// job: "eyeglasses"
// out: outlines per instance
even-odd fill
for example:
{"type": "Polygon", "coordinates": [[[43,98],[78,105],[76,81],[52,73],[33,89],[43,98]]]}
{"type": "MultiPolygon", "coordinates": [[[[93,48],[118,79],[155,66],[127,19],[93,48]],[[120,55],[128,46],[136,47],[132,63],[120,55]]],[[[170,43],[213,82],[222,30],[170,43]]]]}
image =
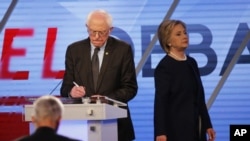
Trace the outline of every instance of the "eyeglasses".
{"type": "Polygon", "coordinates": [[[88,32],[90,36],[96,36],[96,34],[97,34],[102,37],[107,35],[107,32],[108,34],[110,30],[99,31],[95,31],[88,28],[88,32]]]}

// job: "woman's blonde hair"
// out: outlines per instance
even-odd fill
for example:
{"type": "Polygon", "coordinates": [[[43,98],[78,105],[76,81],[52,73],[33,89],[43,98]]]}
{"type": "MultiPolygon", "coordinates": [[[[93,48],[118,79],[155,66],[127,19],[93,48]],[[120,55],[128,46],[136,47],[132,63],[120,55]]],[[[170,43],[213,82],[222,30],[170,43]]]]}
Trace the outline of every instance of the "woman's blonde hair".
{"type": "Polygon", "coordinates": [[[163,50],[167,53],[169,53],[170,49],[170,45],[169,47],[170,41],[171,33],[173,29],[176,25],[181,24],[186,30],[186,26],[185,23],[179,20],[165,20],[159,25],[158,30],[158,39],[163,50]]]}

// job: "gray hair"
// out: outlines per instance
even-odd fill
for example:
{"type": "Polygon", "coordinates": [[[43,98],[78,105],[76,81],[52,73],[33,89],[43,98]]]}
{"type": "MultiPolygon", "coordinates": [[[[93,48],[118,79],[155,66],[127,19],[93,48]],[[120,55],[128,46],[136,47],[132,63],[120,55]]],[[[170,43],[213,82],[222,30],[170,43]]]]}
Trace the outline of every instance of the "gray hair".
{"type": "Polygon", "coordinates": [[[172,31],[175,26],[181,24],[186,30],[186,26],[185,23],[179,20],[165,20],[159,25],[158,30],[158,38],[161,46],[163,50],[167,53],[169,53],[170,47],[169,45],[171,34],[172,31]]]}
{"type": "Polygon", "coordinates": [[[34,103],[34,118],[38,121],[44,120],[44,119],[48,118],[54,121],[58,120],[62,115],[64,108],[63,110],[63,105],[59,98],[49,95],[45,95],[47,96],[42,96],[37,99],[34,103]]]}
{"type": "Polygon", "coordinates": [[[91,19],[92,15],[97,13],[102,14],[103,14],[104,17],[105,15],[106,21],[106,22],[110,28],[111,27],[113,26],[113,19],[111,15],[106,11],[102,9],[98,9],[98,10],[91,11],[88,15],[86,21],[86,25],[90,25],[88,24],[90,19],[91,19]]]}

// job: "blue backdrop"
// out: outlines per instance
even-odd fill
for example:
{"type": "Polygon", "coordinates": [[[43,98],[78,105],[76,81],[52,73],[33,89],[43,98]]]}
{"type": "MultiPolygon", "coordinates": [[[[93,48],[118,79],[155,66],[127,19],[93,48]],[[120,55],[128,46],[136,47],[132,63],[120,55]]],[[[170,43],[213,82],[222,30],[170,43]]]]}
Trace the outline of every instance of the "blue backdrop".
{"type": "MultiPolygon", "coordinates": [[[[1,59],[0,66],[0,96],[38,96],[48,94],[59,95],[60,84],[64,68],[64,56],[68,44],[88,36],[85,27],[85,17],[90,10],[102,8],[113,14],[115,30],[112,35],[127,41],[133,46],[134,50],[137,78],[139,85],[139,90],[137,95],[129,104],[131,111],[136,134],[136,141],[149,141],[153,140],[153,113],[154,91],[153,71],[155,67],[164,54],[160,47],[155,35],[158,25],[164,18],[179,19],[185,22],[187,25],[190,38],[190,45],[188,49],[188,54],[197,60],[201,73],[206,95],[210,115],[215,129],[217,133],[217,140],[222,141],[229,141],[229,124],[250,124],[250,89],[249,85],[250,77],[250,45],[248,33],[249,33],[250,20],[249,16],[250,10],[250,4],[248,0],[222,0],[218,1],[204,0],[185,0],[181,1],[153,0],[118,0],[15,0],[11,1],[7,0],[1,0],[0,11],[1,20],[0,27],[0,55],[1,59]]],[[[22,112],[22,108],[18,106],[0,106],[0,112],[13,111],[18,112],[22,112]]]]}

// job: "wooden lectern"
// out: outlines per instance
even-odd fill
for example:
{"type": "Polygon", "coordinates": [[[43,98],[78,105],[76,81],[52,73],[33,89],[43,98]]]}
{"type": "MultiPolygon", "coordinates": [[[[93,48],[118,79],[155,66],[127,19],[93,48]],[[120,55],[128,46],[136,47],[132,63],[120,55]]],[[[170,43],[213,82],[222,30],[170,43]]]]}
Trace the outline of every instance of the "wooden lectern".
{"type": "MultiPolygon", "coordinates": [[[[127,117],[127,110],[119,107],[120,106],[127,106],[127,105],[118,101],[113,100],[106,97],[103,97],[99,99],[99,98],[92,100],[94,99],[88,99],[86,98],[82,99],[82,103],[67,102],[64,102],[68,100],[62,99],[62,100],[64,104],[64,112],[62,118],[62,120],[87,120],[87,123],[88,141],[116,141],[118,140],[117,129],[117,118],[122,118],[127,117]]],[[[27,104],[25,105],[24,106],[24,117],[25,121],[31,121],[31,117],[33,113],[33,105],[31,104],[27,104]]],[[[72,132],[74,132],[74,129],[72,129],[72,132]]],[[[29,130],[33,130],[35,129],[31,129],[29,130]]]]}

